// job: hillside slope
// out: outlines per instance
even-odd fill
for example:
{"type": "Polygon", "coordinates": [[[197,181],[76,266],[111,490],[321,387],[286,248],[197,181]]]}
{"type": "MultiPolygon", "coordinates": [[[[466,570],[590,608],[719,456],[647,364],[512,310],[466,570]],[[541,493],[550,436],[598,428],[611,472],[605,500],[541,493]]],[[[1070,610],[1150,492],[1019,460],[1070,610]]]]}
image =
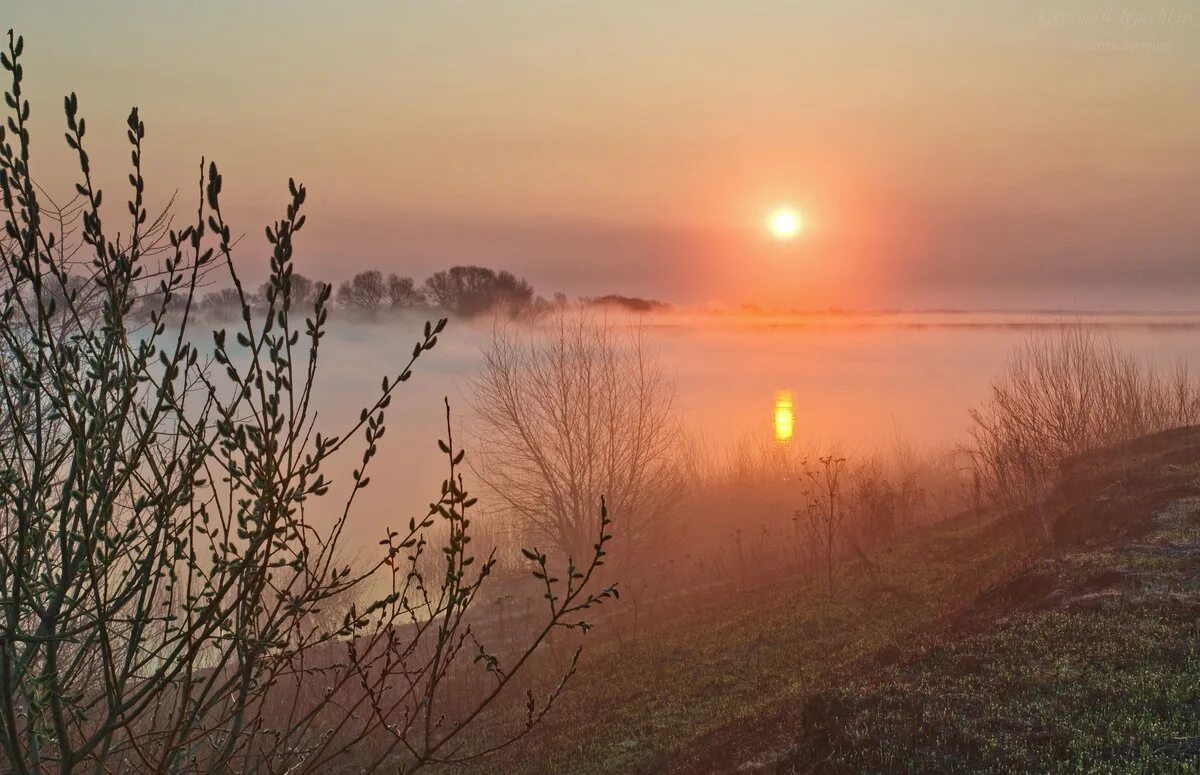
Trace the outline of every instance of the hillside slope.
{"type": "Polygon", "coordinates": [[[1183,428],[1075,459],[1064,466],[1062,485],[1047,506],[1057,545],[1052,557],[1035,561],[1008,580],[987,589],[934,634],[901,650],[892,664],[850,673],[824,691],[810,695],[797,710],[787,746],[732,762],[715,748],[698,748],[676,765],[678,771],[811,772],[906,771],[1022,771],[1195,772],[1200,765],[1200,629],[1200,430],[1183,428]]]}
{"type": "Polygon", "coordinates": [[[607,639],[592,640],[578,673],[546,722],[517,744],[475,767],[477,772],[556,773],[894,772],[1108,770],[1114,772],[1200,770],[1200,667],[1195,652],[1200,593],[1200,430],[1178,430],[1071,460],[1064,468],[1061,486],[1042,512],[1053,528],[1054,544],[1022,542],[1009,524],[968,515],[915,531],[881,558],[875,573],[852,565],[841,569],[832,601],[819,584],[793,576],[762,585],[707,593],[695,600],[662,604],[643,612],[639,629],[618,631],[611,621],[607,639]]]}

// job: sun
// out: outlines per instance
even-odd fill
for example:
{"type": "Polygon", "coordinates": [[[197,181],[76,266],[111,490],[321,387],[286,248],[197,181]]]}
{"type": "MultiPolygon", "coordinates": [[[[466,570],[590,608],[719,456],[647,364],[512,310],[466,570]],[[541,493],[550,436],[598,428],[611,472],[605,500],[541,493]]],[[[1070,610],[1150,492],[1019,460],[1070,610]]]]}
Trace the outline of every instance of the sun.
{"type": "Polygon", "coordinates": [[[790,240],[799,234],[804,229],[804,223],[800,213],[791,208],[782,206],[771,211],[767,219],[767,228],[776,239],[783,240],[790,240]]]}

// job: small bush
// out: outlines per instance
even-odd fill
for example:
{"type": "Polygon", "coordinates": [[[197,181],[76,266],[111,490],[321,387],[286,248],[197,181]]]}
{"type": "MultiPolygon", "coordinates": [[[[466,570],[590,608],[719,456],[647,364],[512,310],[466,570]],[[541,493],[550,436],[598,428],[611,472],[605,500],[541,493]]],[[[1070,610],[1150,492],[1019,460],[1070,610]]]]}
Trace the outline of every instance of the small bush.
{"type": "Polygon", "coordinates": [[[1115,339],[1082,325],[1063,325],[1055,333],[1034,335],[1018,347],[991,387],[991,395],[984,405],[971,411],[971,453],[983,492],[995,503],[1014,515],[1035,506],[1055,483],[1061,463],[1074,455],[1162,430],[1194,423],[1200,410],[1200,390],[1184,365],[1164,372],[1122,350],[1115,339]]]}

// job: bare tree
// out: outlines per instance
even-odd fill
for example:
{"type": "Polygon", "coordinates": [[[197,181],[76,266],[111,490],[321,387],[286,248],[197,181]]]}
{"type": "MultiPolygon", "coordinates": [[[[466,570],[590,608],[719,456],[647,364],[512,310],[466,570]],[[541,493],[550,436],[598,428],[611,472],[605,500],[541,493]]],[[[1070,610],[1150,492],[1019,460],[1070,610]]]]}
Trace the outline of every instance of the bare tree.
{"type": "Polygon", "coordinates": [[[414,280],[409,277],[402,277],[395,274],[390,274],[387,279],[387,294],[388,300],[393,308],[406,308],[421,305],[425,300],[423,291],[415,286],[414,280]]]}
{"type": "Polygon", "coordinates": [[[351,281],[344,282],[338,287],[337,300],[340,304],[349,308],[370,312],[377,310],[386,296],[387,290],[382,273],[376,270],[372,270],[356,274],[351,281]]]}
{"type": "Polygon", "coordinates": [[[511,315],[517,315],[527,310],[535,301],[534,289],[526,280],[519,278],[507,271],[497,272],[489,268],[474,266],[454,266],[447,270],[440,271],[427,278],[424,288],[428,299],[443,309],[458,315],[469,317],[499,309],[511,315]]]}
{"type": "Polygon", "coordinates": [[[476,561],[469,548],[471,498],[460,473],[464,455],[448,432],[441,445],[449,471],[427,514],[383,535],[378,553],[357,569],[341,561],[342,538],[357,494],[368,485],[389,404],[419,358],[433,348],[447,320],[427,323],[409,358],[384,379],[377,398],[338,436],[317,431],[313,387],[327,321],[328,287],[319,290],[307,319],[292,305],[294,236],[304,227],[305,188],[291,181],[284,215],[267,228],[270,279],[261,312],[252,311],[220,200],[222,180],[215,164],[201,165],[195,221],[169,233],[162,269],[152,269],[157,221],[147,218],[142,171],[144,126],[135,108],[126,121],[132,159],[125,237],[111,237],[85,145],[85,125],[74,93],[66,98],[67,142],[79,165],[83,246],[97,303],[84,303],[65,272],[62,242],[30,172],[29,102],[23,97],[22,40],[11,34],[0,61],[10,76],[8,130],[0,129],[0,364],[0,425],[7,443],[0,444],[0,757],[11,772],[313,772],[342,760],[353,771],[410,771],[427,764],[469,761],[521,736],[542,718],[562,688],[529,699],[527,715],[480,746],[465,746],[462,733],[507,689],[551,630],[588,627],[579,614],[616,594],[613,588],[587,592],[611,528],[601,499],[592,561],[570,566],[563,582],[548,574],[545,553],[525,551],[547,600],[538,627],[521,646],[496,654],[473,631],[470,613],[495,560],[476,561]],[[214,333],[211,362],[193,341],[198,288],[205,272],[221,273],[239,298],[240,321],[214,333]],[[334,498],[325,464],[356,444],[361,452],[343,498],[334,498]],[[430,530],[438,523],[446,537],[436,574],[423,571],[430,530]],[[445,698],[454,685],[472,688],[453,706],[445,698]],[[138,289],[149,275],[157,279],[153,296],[138,289]],[[132,316],[140,298],[149,323],[132,316]]]}
{"type": "Polygon", "coordinates": [[[612,512],[620,517],[624,539],[636,548],[655,536],[679,493],[681,480],[675,457],[678,428],[673,406],[675,389],[647,349],[640,329],[623,332],[589,313],[560,314],[544,327],[520,332],[513,327],[497,326],[483,350],[483,364],[472,384],[472,400],[478,436],[477,475],[496,493],[505,510],[532,540],[546,541],[576,557],[587,554],[595,527],[594,501],[605,492],[612,512]]]}

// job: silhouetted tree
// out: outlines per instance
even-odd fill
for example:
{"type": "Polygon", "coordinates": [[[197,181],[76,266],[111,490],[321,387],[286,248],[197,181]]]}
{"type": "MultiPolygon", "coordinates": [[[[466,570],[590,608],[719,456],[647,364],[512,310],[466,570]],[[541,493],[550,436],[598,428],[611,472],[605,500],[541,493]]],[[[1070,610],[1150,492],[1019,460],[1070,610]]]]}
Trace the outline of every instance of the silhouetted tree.
{"type": "Polygon", "coordinates": [[[419,306],[425,301],[424,293],[416,287],[413,279],[409,277],[402,277],[395,274],[390,274],[387,279],[387,295],[390,305],[394,308],[419,306]]]}
{"type": "Polygon", "coordinates": [[[624,296],[617,294],[609,294],[604,296],[587,299],[587,304],[595,306],[608,306],[619,307],[634,313],[645,313],[663,311],[669,308],[667,304],[658,300],[624,296]]]}
{"type": "Polygon", "coordinates": [[[349,308],[365,311],[375,311],[384,300],[387,290],[382,273],[376,270],[372,270],[356,274],[351,281],[343,282],[339,287],[336,300],[342,305],[349,308]]]}
{"type": "Polygon", "coordinates": [[[455,314],[468,317],[498,309],[516,315],[528,309],[534,300],[534,290],[528,282],[506,271],[497,272],[488,268],[476,266],[454,266],[447,270],[439,271],[425,281],[426,295],[431,302],[444,309],[455,314]]]}

